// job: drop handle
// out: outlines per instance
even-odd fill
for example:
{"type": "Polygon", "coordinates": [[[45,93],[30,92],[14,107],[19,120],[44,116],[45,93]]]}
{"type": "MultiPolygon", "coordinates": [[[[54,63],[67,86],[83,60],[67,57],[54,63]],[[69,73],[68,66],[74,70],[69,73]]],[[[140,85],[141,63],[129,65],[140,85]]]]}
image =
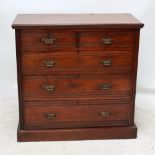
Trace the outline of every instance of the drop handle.
{"type": "Polygon", "coordinates": [[[51,36],[52,35],[47,35],[49,36],[42,37],[41,41],[42,39],[42,43],[47,44],[45,45],[50,45],[55,43],[53,42],[57,39],[56,38],[51,36]]]}
{"type": "Polygon", "coordinates": [[[109,45],[113,43],[113,39],[111,38],[102,38],[101,40],[105,45],[109,45]]]}
{"type": "Polygon", "coordinates": [[[47,113],[49,114],[45,114],[45,117],[50,120],[54,119],[56,117],[56,113],[47,113]]]}
{"type": "Polygon", "coordinates": [[[53,92],[55,89],[55,85],[46,85],[44,86],[43,87],[46,92],[53,92]]]}
{"type": "Polygon", "coordinates": [[[101,60],[101,64],[103,64],[105,66],[111,66],[112,64],[112,60],[101,60]]]}
{"type": "Polygon", "coordinates": [[[54,67],[56,63],[55,61],[51,60],[47,60],[43,61],[43,64],[47,67],[54,67]]]}
{"type": "Polygon", "coordinates": [[[102,84],[101,87],[102,90],[108,90],[112,88],[112,85],[108,83],[104,83],[106,84],[102,84]]]}
{"type": "Polygon", "coordinates": [[[111,114],[111,112],[99,112],[99,115],[105,117],[112,115],[111,114]]]}

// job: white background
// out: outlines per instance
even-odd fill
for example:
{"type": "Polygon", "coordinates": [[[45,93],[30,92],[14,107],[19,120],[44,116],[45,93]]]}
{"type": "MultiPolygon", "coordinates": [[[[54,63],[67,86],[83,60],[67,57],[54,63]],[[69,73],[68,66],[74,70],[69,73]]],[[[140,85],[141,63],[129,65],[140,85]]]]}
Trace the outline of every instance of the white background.
{"type": "MultiPolygon", "coordinates": [[[[136,112],[136,117],[137,123],[141,129],[139,133],[143,132],[142,133],[143,136],[140,136],[140,141],[127,141],[127,143],[115,142],[108,141],[100,143],[98,142],[92,143],[90,140],[87,144],[83,142],[81,146],[80,146],[81,142],[65,143],[63,146],[62,143],[54,143],[51,145],[46,143],[40,144],[39,143],[33,146],[33,153],[31,151],[31,144],[16,144],[16,128],[18,119],[17,106],[17,97],[16,74],[15,38],[14,31],[11,29],[11,25],[17,13],[23,13],[131,13],[134,15],[145,24],[144,28],[141,31],[139,61],[137,85],[138,94],[143,93],[155,93],[155,23],[155,0],[0,0],[0,104],[1,108],[0,115],[0,154],[3,155],[13,154],[13,152],[21,154],[30,154],[44,153],[52,151],[53,155],[57,154],[56,150],[61,150],[59,153],[68,155],[70,150],[72,154],[80,154],[83,152],[77,152],[80,150],[76,147],[77,145],[84,150],[84,154],[86,155],[88,150],[90,154],[121,154],[120,151],[124,155],[130,154],[128,149],[132,150],[132,154],[141,155],[145,154],[150,155],[155,154],[153,150],[152,142],[153,142],[151,138],[155,137],[154,133],[155,127],[150,126],[149,131],[145,128],[146,124],[147,126],[152,125],[147,123],[154,121],[146,117],[146,112],[150,113],[151,108],[146,101],[145,103],[146,98],[142,95],[137,102],[144,103],[139,106],[142,111],[136,112]],[[146,123],[145,123],[143,122],[142,117],[145,117],[146,123]],[[133,151],[138,148],[137,152],[133,151]],[[37,150],[35,146],[39,147],[37,150]],[[152,132],[150,131],[152,128],[152,132]],[[144,134],[146,137],[144,138],[144,134]],[[150,135],[150,139],[148,138],[150,135]],[[66,152],[62,151],[65,150],[66,152]]],[[[152,111],[152,117],[155,112],[152,111]]],[[[152,103],[152,105],[152,110],[154,107],[152,103]]]]}

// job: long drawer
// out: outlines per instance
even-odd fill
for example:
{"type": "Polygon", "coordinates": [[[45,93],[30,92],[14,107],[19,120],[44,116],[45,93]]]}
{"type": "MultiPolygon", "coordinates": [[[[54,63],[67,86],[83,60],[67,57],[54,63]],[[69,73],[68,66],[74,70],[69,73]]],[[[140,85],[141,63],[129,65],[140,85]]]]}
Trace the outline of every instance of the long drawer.
{"type": "Polygon", "coordinates": [[[68,98],[76,97],[80,98],[84,97],[88,97],[88,98],[94,95],[94,94],[99,95],[111,95],[108,97],[111,97],[116,96],[121,94],[130,96],[132,88],[131,87],[131,75],[125,74],[126,75],[105,74],[95,74],[97,75],[91,74],[69,74],[67,75],[60,75],[40,76],[25,76],[23,79],[23,96],[25,101],[38,100],[51,100],[55,98],[64,96],[65,98],[70,97],[68,98]]]}
{"type": "Polygon", "coordinates": [[[32,75],[37,74],[35,75],[44,74],[50,74],[66,72],[91,72],[112,73],[130,73],[132,70],[132,58],[134,53],[127,51],[116,52],[108,51],[109,52],[105,52],[98,54],[94,55],[82,54],[71,53],[67,55],[54,55],[53,53],[23,54],[22,59],[22,71],[24,75],[32,75]]]}
{"type": "Polygon", "coordinates": [[[33,129],[60,128],[82,127],[109,126],[115,126],[124,125],[124,126],[128,125],[130,117],[130,110],[129,104],[110,105],[82,105],[54,106],[44,105],[43,103],[43,106],[39,106],[25,105],[24,108],[24,119],[25,129],[33,129]]]}

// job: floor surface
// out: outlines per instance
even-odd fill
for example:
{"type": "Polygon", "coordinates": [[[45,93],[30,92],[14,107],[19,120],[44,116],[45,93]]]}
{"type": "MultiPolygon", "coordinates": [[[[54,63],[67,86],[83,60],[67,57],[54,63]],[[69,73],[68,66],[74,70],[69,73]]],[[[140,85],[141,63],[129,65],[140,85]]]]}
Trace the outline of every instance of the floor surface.
{"type": "Polygon", "coordinates": [[[137,94],[136,101],[135,117],[135,121],[138,127],[138,135],[137,139],[127,140],[96,140],[74,141],[48,142],[32,142],[18,143],[16,140],[16,131],[18,119],[18,110],[17,97],[4,98],[0,98],[0,155],[155,155],[155,94],[147,93],[141,93],[137,94]]]}

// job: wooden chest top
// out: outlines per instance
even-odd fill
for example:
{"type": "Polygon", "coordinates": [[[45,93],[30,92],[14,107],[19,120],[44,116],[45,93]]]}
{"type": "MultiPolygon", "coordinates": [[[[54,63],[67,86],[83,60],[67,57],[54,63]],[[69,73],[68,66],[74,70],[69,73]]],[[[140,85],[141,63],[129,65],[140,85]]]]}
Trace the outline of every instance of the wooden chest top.
{"type": "Polygon", "coordinates": [[[139,28],[143,27],[143,24],[138,20],[130,14],[19,14],[15,19],[12,25],[12,27],[16,29],[32,27],[39,27],[39,26],[48,28],[49,26],[51,29],[51,26],[57,28],[59,28],[59,26],[71,26],[80,28],[86,26],[98,26],[102,28],[126,28],[139,28]]]}

